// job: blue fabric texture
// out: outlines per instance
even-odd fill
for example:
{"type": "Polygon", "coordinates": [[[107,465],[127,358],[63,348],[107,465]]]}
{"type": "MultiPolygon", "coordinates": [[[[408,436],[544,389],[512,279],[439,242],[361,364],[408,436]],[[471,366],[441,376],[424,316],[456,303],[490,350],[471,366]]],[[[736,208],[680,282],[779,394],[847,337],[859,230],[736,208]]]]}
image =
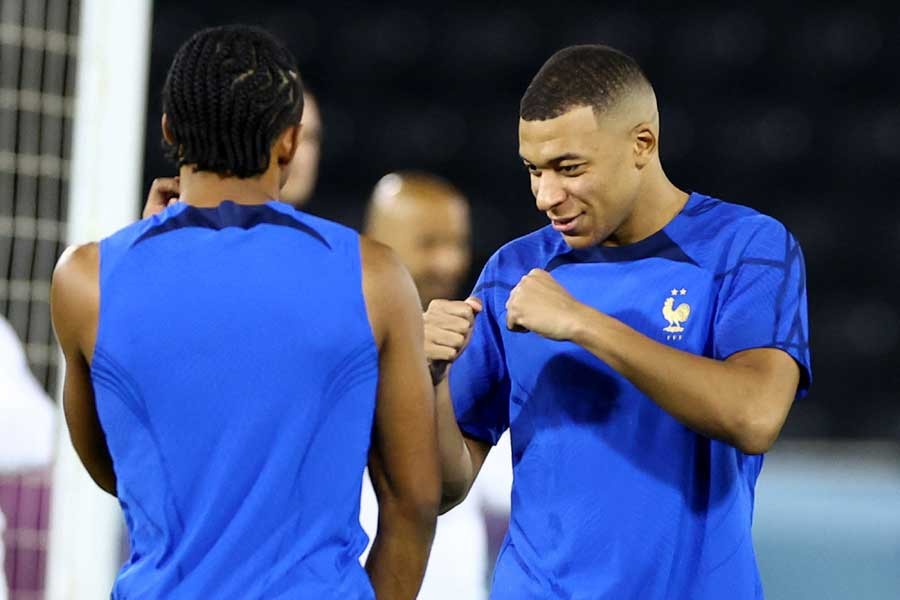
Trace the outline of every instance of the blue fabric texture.
{"type": "Polygon", "coordinates": [[[113,598],[243,598],[374,599],[374,593],[358,559],[368,541],[359,524],[359,500],[374,411],[378,361],[362,292],[359,238],[353,230],[301,213],[277,201],[251,207],[227,201],[215,208],[198,208],[179,203],[100,242],[100,315],[96,348],[91,367],[98,411],[114,462],[118,496],[127,522],[131,552],[114,585],[113,598]]]}

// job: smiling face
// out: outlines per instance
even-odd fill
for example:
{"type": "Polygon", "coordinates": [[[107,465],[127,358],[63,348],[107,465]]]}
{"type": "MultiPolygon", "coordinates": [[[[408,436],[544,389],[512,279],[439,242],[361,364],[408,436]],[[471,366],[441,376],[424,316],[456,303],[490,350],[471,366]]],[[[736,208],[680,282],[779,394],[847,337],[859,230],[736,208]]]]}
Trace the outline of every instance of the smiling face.
{"type": "Polygon", "coordinates": [[[578,106],[555,118],[545,120],[519,121],[519,151],[530,177],[531,186],[538,210],[546,214],[552,225],[572,248],[582,248],[598,244],[618,245],[623,243],[640,189],[642,170],[649,160],[656,143],[656,136],[650,123],[636,124],[627,117],[628,111],[617,111],[597,117],[591,106],[578,106]]]}

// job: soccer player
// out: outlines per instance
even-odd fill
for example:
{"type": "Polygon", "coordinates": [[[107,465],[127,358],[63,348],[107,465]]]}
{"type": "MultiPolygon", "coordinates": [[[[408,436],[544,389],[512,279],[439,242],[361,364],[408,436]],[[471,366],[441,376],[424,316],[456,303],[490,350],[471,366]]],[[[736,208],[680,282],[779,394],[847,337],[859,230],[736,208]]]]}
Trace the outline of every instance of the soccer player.
{"type": "Polygon", "coordinates": [[[131,555],[115,583],[114,598],[415,598],[424,571],[441,493],[433,394],[423,351],[421,310],[412,280],[390,249],[339,225],[300,213],[277,200],[298,143],[303,92],[294,60],[282,44],[261,30],[238,25],[200,31],[180,48],[170,68],[164,92],[163,135],[179,168],[179,202],[99,242],[68,250],[60,260],[52,285],[52,317],[66,358],[65,411],[73,444],[91,476],[103,489],[119,497],[130,533],[131,555]],[[366,543],[358,518],[361,480],[367,461],[380,505],[378,535],[364,571],[357,560],[366,543]]]}
{"type": "MultiPolygon", "coordinates": [[[[411,273],[424,307],[436,298],[455,297],[471,264],[469,203],[457,188],[442,178],[423,172],[399,172],[385,175],[376,185],[371,196],[365,222],[365,235],[391,247],[411,273]]],[[[482,509],[489,506],[508,512],[511,473],[508,440],[504,438],[501,449],[493,451],[485,468],[493,471],[480,478],[465,501],[454,510],[439,519],[428,566],[418,600],[477,600],[486,596],[485,578],[487,571],[488,541],[482,509]]],[[[366,532],[374,532],[377,519],[377,504],[370,484],[364,479],[360,516],[361,522],[366,532]]]]}
{"type": "Polygon", "coordinates": [[[464,302],[434,301],[426,314],[426,345],[438,391],[439,430],[444,476],[444,510],[464,498],[492,444],[510,428],[514,469],[511,524],[495,569],[491,596],[494,600],[564,598],[735,600],[763,598],[751,537],[754,486],[766,452],[778,436],[793,401],[806,393],[810,380],[804,264],[799,245],[780,223],[751,209],[676,188],[666,177],[659,159],[660,126],[654,89],[633,59],[609,47],[594,45],[563,48],[545,63],[526,90],[520,106],[519,149],[539,211],[546,213],[550,225],[504,246],[487,262],[471,297],[464,302]]]}
{"type": "Polygon", "coordinates": [[[409,271],[416,285],[423,307],[427,307],[431,300],[449,298],[457,294],[471,264],[470,236],[471,230],[468,201],[456,187],[438,176],[422,172],[399,172],[388,174],[381,178],[372,192],[365,220],[364,231],[366,235],[392,248],[409,271]]]}

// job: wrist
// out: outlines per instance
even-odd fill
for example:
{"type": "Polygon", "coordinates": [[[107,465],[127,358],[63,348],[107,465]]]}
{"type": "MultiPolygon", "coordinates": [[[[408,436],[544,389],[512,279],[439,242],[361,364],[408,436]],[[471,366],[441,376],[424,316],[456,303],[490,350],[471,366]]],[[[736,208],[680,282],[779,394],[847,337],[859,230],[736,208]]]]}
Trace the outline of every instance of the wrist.
{"type": "Polygon", "coordinates": [[[446,379],[449,365],[449,361],[441,360],[428,360],[429,371],[433,386],[436,387],[446,379]]]}
{"type": "Polygon", "coordinates": [[[571,332],[568,339],[572,342],[583,347],[591,343],[591,341],[597,337],[604,324],[603,321],[605,315],[593,308],[583,304],[578,303],[573,313],[571,332]]]}

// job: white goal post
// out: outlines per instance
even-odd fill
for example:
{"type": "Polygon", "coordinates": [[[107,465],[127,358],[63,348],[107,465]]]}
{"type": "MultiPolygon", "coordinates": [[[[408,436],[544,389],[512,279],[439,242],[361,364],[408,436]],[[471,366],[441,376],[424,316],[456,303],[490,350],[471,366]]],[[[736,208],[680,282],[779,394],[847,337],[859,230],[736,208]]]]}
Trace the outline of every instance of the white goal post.
{"type": "MultiPolygon", "coordinates": [[[[81,243],[106,236],[135,219],[141,190],[151,18],[151,0],[81,0],[77,77],[67,233],[68,243],[81,243]]],[[[46,599],[51,600],[75,600],[109,597],[111,586],[122,557],[122,516],[117,503],[90,480],[74,453],[66,431],[62,426],[58,454],[53,476],[48,549],[46,599]]]]}

